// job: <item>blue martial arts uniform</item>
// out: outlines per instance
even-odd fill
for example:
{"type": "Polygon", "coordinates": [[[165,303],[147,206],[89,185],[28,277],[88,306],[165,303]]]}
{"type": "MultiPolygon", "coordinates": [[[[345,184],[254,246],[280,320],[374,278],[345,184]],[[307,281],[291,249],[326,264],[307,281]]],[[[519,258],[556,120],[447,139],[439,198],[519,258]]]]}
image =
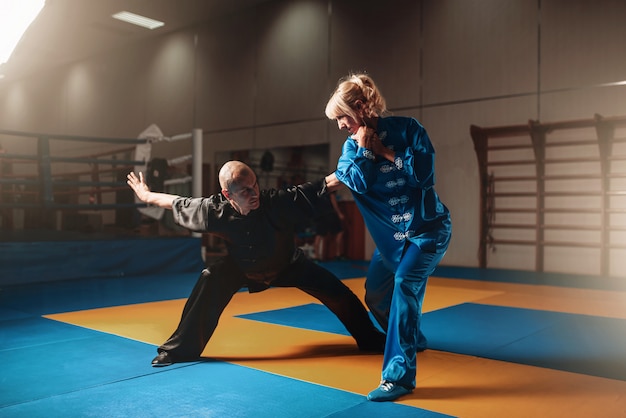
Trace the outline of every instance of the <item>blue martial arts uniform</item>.
{"type": "Polygon", "coordinates": [[[416,372],[416,352],[426,348],[426,340],[420,329],[421,312],[427,280],[446,252],[451,236],[451,221],[448,209],[440,200],[434,188],[435,178],[434,162],[435,152],[425,129],[416,119],[405,117],[378,118],[377,133],[383,145],[395,152],[394,163],[375,155],[371,150],[360,147],[352,137],[348,137],[343,147],[336,171],[336,177],[350,189],[376,245],[366,278],[366,303],[381,326],[388,333],[382,371],[382,379],[397,383],[405,387],[414,388],[416,372]]]}

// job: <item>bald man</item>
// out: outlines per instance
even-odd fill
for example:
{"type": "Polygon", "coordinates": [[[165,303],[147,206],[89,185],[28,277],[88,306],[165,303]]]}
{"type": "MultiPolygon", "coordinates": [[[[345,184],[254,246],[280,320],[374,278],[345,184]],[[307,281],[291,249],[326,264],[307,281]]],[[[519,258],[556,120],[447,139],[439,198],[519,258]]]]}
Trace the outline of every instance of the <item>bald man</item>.
{"type": "Polygon", "coordinates": [[[225,241],[228,254],[214,262],[203,270],[185,305],[178,327],[168,340],[158,348],[158,355],[151,361],[154,367],[167,366],[173,363],[198,360],[215,329],[221,314],[236,292],[245,287],[251,293],[263,291],[271,287],[295,287],[318,299],[337,316],[356,341],[360,350],[378,352],[384,351],[385,336],[374,327],[364,306],[354,293],[333,274],[310,260],[294,245],[295,224],[332,209],[328,200],[326,183],[335,184],[335,179],[331,176],[283,190],[260,190],[255,173],[249,166],[239,161],[229,161],[222,166],[219,173],[221,193],[204,198],[191,198],[162,193],[150,192],[141,172],[138,177],[132,172],[127,175],[127,182],[141,201],[172,210],[176,224],[195,232],[205,232],[217,235],[225,241]]]}

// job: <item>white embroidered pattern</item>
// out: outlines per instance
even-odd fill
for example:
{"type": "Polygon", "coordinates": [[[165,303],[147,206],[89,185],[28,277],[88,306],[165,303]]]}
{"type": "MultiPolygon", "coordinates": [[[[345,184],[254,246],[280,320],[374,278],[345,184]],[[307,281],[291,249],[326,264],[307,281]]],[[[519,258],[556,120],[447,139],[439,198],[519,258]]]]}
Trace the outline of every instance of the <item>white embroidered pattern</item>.
{"type": "Polygon", "coordinates": [[[387,182],[386,183],[386,187],[389,188],[400,187],[404,186],[406,182],[405,179],[401,178],[399,178],[395,180],[391,180],[387,182]]]}
{"type": "Polygon", "coordinates": [[[405,204],[409,201],[409,197],[405,195],[404,195],[397,197],[393,197],[388,200],[388,204],[391,206],[395,206],[401,203],[404,204],[405,204]]]}
{"type": "Polygon", "coordinates": [[[408,231],[404,233],[402,232],[397,231],[399,232],[394,233],[394,239],[397,241],[401,241],[405,239],[407,239],[413,236],[415,231],[411,230],[408,231]]]}
{"type": "Polygon", "coordinates": [[[408,222],[412,219],[412,214],[409,212],[407,212],[403,214],[396,214],[392,215],[391,219],[393,223],[408,222]]]}
{"type": "Polygon", "coordinates": [[[371,150],[367,149],[366,148],[363,152],[363,156],[368,159],[373,160],[375,159],[375,155],[374,154],[371,150]]]}
{"type": "Polygon", "coordinates": [[[404,239],[405,236],[404,233],[400,232],[396,232],[395,234],[394,232],[394,238],[396,241],[400,241],[404,239]]]}

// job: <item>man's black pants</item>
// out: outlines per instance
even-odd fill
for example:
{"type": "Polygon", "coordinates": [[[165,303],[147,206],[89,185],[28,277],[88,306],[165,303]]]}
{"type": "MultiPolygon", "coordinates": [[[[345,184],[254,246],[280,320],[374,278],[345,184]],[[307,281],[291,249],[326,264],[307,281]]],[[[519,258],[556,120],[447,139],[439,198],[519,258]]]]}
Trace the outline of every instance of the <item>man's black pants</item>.
{"type": "MultiPolygon", "coordinates": [[[[236,292],[249,283],[246,276],[239,268],[231,257],[227,256],[217,261],[202,272],[185,305],[178,328],[166,342],[158,348],[159,352],[167,351],[174,361],[190,361],[198,359],[212,335],[224,310],[236,292]]],[[[385,338],[374,326],[369,317],[365,307],[354,293],[332,273],[301,255],[271,282],[271,287],[295,287],[318,299],[337,316],[362,349],[382,348],[380,343],[385,338]]]]}

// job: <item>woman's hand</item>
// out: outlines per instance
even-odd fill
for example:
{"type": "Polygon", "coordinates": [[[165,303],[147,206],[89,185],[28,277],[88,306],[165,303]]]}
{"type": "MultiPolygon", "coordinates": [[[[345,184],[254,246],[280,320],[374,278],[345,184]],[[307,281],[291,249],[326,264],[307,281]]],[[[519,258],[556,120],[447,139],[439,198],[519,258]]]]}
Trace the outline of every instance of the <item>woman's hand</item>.
{"type": "Polygon", "coordinates": [[[392,150],[383,145],[377,133],[373,128],[364,125],[359,127],[356,133],[352,137],[360,147],[366,148],[372,151],[375,155],[379,155],[388,160],[393,162],[395,155],[392,150]]]}
{"type": "Polygon", "coordinates": [[[357,143],[361,147],[366,148],[372,150],[374,149],[374,142],[378,137],[376,131],[372,128],[365,125],[361,125],[358,129],[356,133],[351,136],[357,143]]]}

